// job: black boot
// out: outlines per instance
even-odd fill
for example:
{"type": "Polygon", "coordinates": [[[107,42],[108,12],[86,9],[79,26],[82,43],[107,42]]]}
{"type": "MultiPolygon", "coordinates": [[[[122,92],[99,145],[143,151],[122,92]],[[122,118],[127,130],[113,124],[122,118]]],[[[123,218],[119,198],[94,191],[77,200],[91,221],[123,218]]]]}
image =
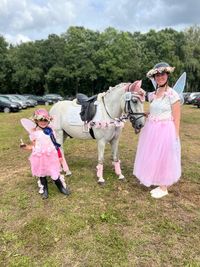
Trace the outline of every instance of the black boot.
{"type": "Polygon", "coordinates": [[[48,186],[46,177],[40,177],[40,181],[43,186],[43,191],[44,191],[42,195],[44,199],[47,199],[48,197],[48,186]]]}
{"type": "Polygon", "coordinates": [[[64,187],[59,177],[56,181],[55,179],[55,183],[60,192],[64,194],[65,195],[69,195],[70,193],[71,192],[67,189],[69,188],[64,188],[64,187]]]}

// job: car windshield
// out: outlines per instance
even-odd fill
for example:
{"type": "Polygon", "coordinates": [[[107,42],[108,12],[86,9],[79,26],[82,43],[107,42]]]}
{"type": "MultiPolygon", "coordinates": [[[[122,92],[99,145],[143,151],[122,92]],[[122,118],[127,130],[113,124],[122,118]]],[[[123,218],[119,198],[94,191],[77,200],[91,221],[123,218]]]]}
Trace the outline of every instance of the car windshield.
{"type": "Polygon", "coordinates": [[[13,96],[20,100],[26,100],[26,98],[24,96],[18,95],[13,96]]]}
{"type": "Polygon", "coordinates": [[[7,103],[11,103],[10,102],[7,98],[3,97],[0,96],[0,100],[7,103]]]}
{"type": "Polygon", "coordinates": [[[54,97],[52,98],[57,97],[62,97],[60,95],[56,94],[46,94],[45,97],[54,97]]]}
{"type": "Polygon", "coordinates": [[[5,97],[9,97],[7,98],[18,101],[19,100],[16,96],[10,95],[5,97]]]}

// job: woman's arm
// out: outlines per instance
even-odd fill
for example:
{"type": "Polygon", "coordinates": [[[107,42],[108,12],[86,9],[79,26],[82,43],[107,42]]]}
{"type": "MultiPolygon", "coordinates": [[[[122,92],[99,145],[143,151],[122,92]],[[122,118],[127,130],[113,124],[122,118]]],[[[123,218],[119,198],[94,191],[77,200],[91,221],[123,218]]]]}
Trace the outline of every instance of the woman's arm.
{"type": "Polygon", "coordinates": [[[178,101],[173,104],[172,105],[172,115],[174,119],[174,121],[176,132],[176,136],[179,137],[180,125],[181,110],[180,105],[180,101],[178,101]]]}

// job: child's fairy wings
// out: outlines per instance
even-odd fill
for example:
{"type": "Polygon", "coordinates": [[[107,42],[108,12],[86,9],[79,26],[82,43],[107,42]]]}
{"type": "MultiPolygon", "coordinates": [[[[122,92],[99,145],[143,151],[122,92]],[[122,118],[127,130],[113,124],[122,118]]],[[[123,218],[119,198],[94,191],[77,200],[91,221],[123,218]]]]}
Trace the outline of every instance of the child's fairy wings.
{"type": "Polygon", "coordinates": [[[32,121],[31,120],[26,118],[23,118],[20,120],[22,125],[29,134],[31,134],[32,130],[36,127],[36,124],[32,121]]]}
{"type": "Polygon", "coordinates": [[[179,78],[173,87],[174,90],[179,94],[180,98],[180,101],[182,105],[184,102],[183,92],[185,87],[186,79],[186,72],[184,72],[179,78]]]}

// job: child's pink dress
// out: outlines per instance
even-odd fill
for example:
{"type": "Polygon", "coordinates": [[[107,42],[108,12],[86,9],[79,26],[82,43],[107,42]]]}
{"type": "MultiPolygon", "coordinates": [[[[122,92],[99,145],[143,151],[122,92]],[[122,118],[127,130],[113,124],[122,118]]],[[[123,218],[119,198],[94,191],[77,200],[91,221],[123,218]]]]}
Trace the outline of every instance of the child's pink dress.
{"type": "Polygon", "coordinates": [[[165,96],[161,98],[155,98],[155,93],[152,93],[150,97],[150,114],[147,119],[144,127],[141,131],[135,160],[133,173],[140,181],[140,182],[146,186],[157,185],[169,186],[178,181],[181,175],[181,163],[180,142],[176,135],[175,125],[173,120],[172,113],[171,105],[180,99],[179,96],[173,89],[169,88],[165,94],[165,96]]]}
{"type": "Polygon", "coordinates": [[[51,140],[49,135],[43,134],[45,133],[41,130],[34,130],[30,135],[30,137],[31,141],[35,141],[35,145],[32,150],[32,152],[29,158],[31,165],[32,174],[33,176],[42,177],[49,176],[54,180],[58,179],[60,175],[61,167],[57,151],[54,145],[51,140]]]}

